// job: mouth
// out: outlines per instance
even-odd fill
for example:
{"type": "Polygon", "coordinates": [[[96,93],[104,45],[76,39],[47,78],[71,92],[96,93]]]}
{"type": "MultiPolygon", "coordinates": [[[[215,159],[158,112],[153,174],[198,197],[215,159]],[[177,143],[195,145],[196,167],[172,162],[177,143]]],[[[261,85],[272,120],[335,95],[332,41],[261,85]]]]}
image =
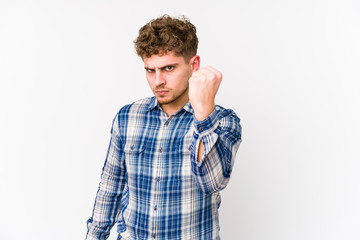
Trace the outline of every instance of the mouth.
{"type": "Polygon", "coordinates": [[[158,95],[162,95],[161,96],[165,95],[170,91],[166,90],[157,90],[154,92],[158,95]]]}

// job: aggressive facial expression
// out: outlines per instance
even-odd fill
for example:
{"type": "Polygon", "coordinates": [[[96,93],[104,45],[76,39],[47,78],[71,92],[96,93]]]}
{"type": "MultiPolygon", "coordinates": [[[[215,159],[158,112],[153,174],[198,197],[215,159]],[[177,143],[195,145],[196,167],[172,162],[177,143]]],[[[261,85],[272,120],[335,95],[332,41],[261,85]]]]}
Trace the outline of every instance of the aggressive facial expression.
{"type": "Polygon", "coordinates": [[[164,111],[170,115],[178,110],[183,106],[184,106],[189,99],[188,94],[189,80],[194,70],[197,70],[199,61],[199,57],[195,56],[186,62],[184,57],[176,55],[171,51],[166,54],[160,55],[152,55],[151,57],[143,59],[145,67],[147,80],[158,102],[164,111]]]}

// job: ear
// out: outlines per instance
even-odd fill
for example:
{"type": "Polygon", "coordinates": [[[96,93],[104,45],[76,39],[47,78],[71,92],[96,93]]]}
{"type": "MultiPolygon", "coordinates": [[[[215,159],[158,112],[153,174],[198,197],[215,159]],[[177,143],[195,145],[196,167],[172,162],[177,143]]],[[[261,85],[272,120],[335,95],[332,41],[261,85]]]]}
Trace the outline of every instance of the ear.
{"type": "Polygon", "coordinates": [[[192,68],[193,73],[194,72],[198,70],[199,70],[200,66],[200,56],[196,55],[190,59],[190,63],[192,68]]]}

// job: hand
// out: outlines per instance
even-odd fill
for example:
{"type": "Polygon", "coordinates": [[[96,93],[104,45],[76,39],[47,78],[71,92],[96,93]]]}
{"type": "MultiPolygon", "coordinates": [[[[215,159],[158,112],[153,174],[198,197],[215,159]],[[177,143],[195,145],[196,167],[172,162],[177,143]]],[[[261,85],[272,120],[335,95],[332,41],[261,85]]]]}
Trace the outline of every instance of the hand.
{"type": "Polygon", "coordinates": [[[195,114],[195,118],[200,121],[201,121],[207,118],[215,108],[215,97],[222,79],[222,73],[210,66],[205,67],[201,68],[197,71],[193,72],[193,73],[189,80],[189,98],[191,105],[194,110],[195,114]]]}

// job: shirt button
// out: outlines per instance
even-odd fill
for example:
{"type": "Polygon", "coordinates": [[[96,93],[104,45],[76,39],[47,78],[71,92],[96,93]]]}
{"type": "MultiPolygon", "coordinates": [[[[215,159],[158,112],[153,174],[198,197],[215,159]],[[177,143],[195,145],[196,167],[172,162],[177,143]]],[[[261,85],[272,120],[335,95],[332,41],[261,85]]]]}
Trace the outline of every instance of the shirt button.
{"type": "Polygon", "coordinates": [[[134,145],[133,145],[130,147],[132,151],[134,149],[134,145]]]}
{"type": "Polygon", "coordinates": [[[159,152],[162,153],[162,148],[161,149],[160,147],[159,152]]]}
{"type": "Polygon", "coordinates": [[[154,232],[151,236],[153,236],[151,237],[155,239],[156,235],[154,232]]]}
{"type": "Polygon", "coordinates": [[[160,181],[160,177],[156,177],[156,181],[159,182],[160,181]]]}
{"type": "Polygon", "coordinates": [[[157,211],[157,205],[154,206],[154,211],[157,211]]]}
{"type": "Polygon", "coordinates": [[[191,145],[189,145],[188,150],[191,151],[191,145]]]}
{"type": "Polygon", "coordinates": [[[201,127],[200,126],[199,131],[203,131],[204,129],[205,128],[201,127]]]}
{"type": "Polygon", "coordinates": [[[165,122],[165,124],[163,125],[168,126],[169,124],[169,122],[165,122]]]}

